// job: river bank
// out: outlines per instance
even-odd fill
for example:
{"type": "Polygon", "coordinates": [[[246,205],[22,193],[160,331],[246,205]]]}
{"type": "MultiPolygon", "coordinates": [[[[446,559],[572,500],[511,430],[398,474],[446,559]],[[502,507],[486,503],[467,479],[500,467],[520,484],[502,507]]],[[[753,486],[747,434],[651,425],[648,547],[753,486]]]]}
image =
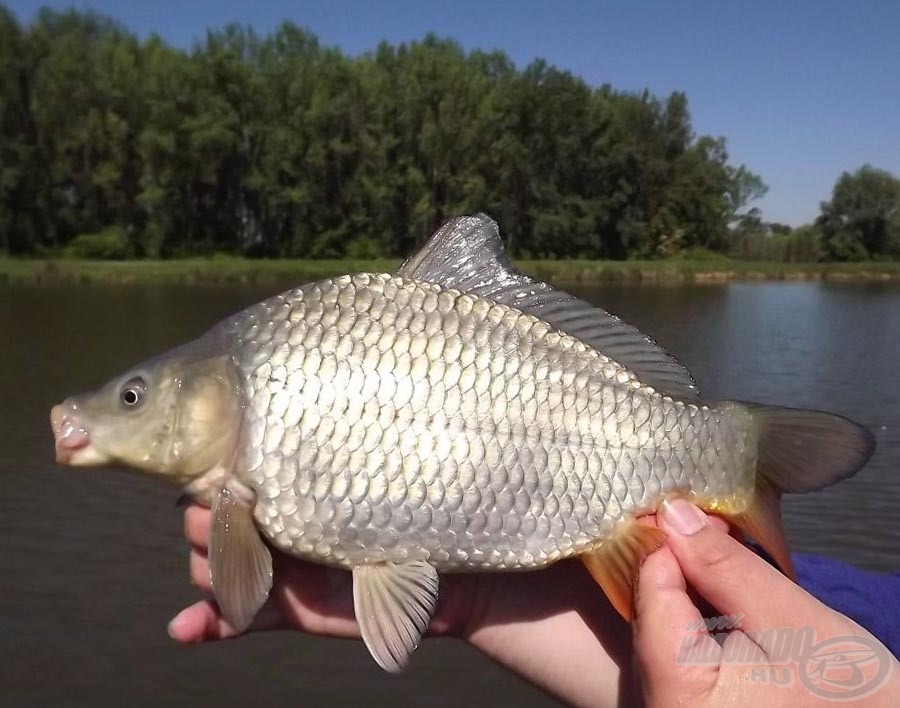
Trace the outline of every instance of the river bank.
{"type": "MultiPolygon", "coordinates": [[[[130,283],[203,283],[216,284],[239,283],[302,282],[349,272],[390,272],[400,264],[399,260],[257,260],[237,258],[123,261],[45,260],[8,259],[0,259],[0,283],[28,284],[87,283],[125,284],[130,283]]],[[[739,261],[722,258],[710,260],[618,261],[560,260],[516,261],[519,269],[541,279],[558,283],[598,284],[614,282],[655,283],[717,283],[735,281],[783,280],[827,281],[900,281],[900,262],[828,263],[790,263],[739,261]]]]}

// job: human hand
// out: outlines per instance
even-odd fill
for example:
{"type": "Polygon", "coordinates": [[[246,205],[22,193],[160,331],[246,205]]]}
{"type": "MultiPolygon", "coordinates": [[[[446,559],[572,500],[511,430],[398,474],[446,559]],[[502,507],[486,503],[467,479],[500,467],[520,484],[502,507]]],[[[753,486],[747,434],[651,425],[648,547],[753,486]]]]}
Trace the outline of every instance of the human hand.
{"type": "MultiPolygon", "coordinates": [[[[809,690],[798,678],[803,665],[778,663],[784,651],[778,639],[814,630],[813,644],[840,637],[856,637],[866,646],[876,647],[877,660],[890,664],[891,676],[881,688],[854,704],[870,708],[900,705],[900,664],[871,634],[850,619],[828,608],[714,524],[697,508],[681,499],[663,504],[656,521],[668,534],[667,543],[644,562],[639,579],[634,630],[635,660],[639,690],[648,708],[682,705],[703,706],[788,706],[801,708],[832,705],[840,694],[809,690]],[[705,628],[700,612],[686,589],[690,585],[722,615],[737,619],[740,628],[731,630],[721,646],[705,628]],[[785,667],[791,672],[792,685],[782,686],[764,678],[785,677],[785,667]]],[[[826,658],[819,666],[839,679],[855,679],[852,666],[828,670],[826,658]]],[[[878,664],[865,666],[869,676],[878,664]]]]}
{"type": "MultiPolygon", "coordinates": [[[[569,703],[614,707],[631,688],[630,665],[630,636],[627,628],[579,562],[564,561],[536,573],[441,574],[439,603],[428,634],[459,637],[504,666],[569,703]]],[[[360,637],[353,613],[351,576],[348,572],[306,562],[274,551],[274,582],[269,599],[248,631],[291,629],[327,636],[356,638],[360,637]]],[[[192,583],[209,596],[181,611],[169,624],[169,634],[180,643],[197,643],[230,638],[237,635],[221,615],[212,597],[207,552],[211,520],[210,510],[194,504],[185,510],[185,534],[191,545],[190,574],[192,583]]]]}
{"type": "MultiPolygon", "coordinates": [[[[360,634],[353,613],[351,575],[345,571],[307,562],[273,551],[274,581],[269,600],[259,613],[248,631],[279,629],[295,629],[313,634],[336,637],[359,638],[360,634]]],[[[191,545],[190,560],[190,577],[193,584],[209,596],[205,599],[184,609],[170,622],[169,633],[175,639],[186,644],[229,638],[237,634],[224,619],[213,599],[207,555],[212,513],[204,507],[192,503],[185,511],[184,522],[185,536],[191,545]]],[[[441,602],[430,627],[430,634],[462,634],[469,630],[468,624],[484,594],[488,594],[490,589],[482,576],[456,576],[453,580],[441,582],[441,602]]]]}

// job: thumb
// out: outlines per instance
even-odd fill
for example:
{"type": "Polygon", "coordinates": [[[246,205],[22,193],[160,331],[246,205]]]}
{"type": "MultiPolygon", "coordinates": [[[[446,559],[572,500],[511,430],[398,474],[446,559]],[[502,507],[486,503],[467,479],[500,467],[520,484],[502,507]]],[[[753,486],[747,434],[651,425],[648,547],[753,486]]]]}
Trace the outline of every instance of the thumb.
{"type": "MultiPolygon", "coordinates": [[[[169,636],[180,643],[187,644],[219,640],[240,636],[222,616],[216,604],[210,600],[204,600],[191,605],[180,612],[169,622],[168,629],[169,636]]],[[[283,628],[286,624],[278,609],[271,601],[261,609],[246,633],[283,628]]]]}
{"type": "Polygon", "coordinates": [[[821,604],[768,563],[725,532],[715,527],[701,510],[683,499],[664,500],[658,513],[659,525],[668,533],[667,546],[675,556],[688,582],[722,614],[738,616],[741,629],[754,629],[760,631],[766,628],[812,623],[821,613],[821,604]]]}

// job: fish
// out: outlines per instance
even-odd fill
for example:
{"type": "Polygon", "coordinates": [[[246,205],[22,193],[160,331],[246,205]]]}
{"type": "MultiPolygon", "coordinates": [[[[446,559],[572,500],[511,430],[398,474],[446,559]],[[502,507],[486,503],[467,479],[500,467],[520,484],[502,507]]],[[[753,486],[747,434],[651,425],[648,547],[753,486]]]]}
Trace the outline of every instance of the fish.
{"type": "Polygon", "coordinates": [[[136,366],[92,393],[74,396],[53,407],[50,415],[58,463],[79,466],[119,463],[166,478],[213,511],[209,558],[213,591],[224,617],[238,632],[245,631],[268,597],[273,581],[272,550],[351,571],[354,611],[364,643],[379,666],[392,673],[402,669],[422,639],[438,601],[442,573],[538,571],[564,559],[579,557],[620,614],[632,617],[635,579],[642,560],[665,541],[664,531],[638,520],[672,497],[686,498],[758,540],[785,573],[794,576],[778,509],[781,494],[813,491],[847,478],[864,466],[875,448],[870,431],[839,415],[736,401],[704,402],[691,374],[651,338],[607,311],[513,269],[494,220],[480,214],[450,219],[394,273],[358,273],[320,280],[271,297],[220,322],[198,339],[136,366]]]}

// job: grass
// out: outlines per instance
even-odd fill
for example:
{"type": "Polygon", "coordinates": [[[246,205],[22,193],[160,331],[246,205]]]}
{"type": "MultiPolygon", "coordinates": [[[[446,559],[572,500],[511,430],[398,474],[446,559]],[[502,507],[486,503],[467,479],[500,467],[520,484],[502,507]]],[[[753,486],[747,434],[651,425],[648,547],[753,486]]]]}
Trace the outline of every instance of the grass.
{"type": "MultiPolygon", "coordinates": [[[[359,272],[390,272],[398,267],[400,260],[254,260],[237,258],[190,259],[166,261],[131,261],[29,260],[0,258],[0,283],[31,284],[54,283],[105,283],[109,284],[146,283],[299,283],[344,273],[359,272]]],[[[830,263],[790,263],[738,261],[723,257],[718,259],[647,261],[538,260],[516,262],[521,270],[541,279],[556,283],[665,282],[711,283],[744,280],[900,281],[900,262],[830,263]]]]}

